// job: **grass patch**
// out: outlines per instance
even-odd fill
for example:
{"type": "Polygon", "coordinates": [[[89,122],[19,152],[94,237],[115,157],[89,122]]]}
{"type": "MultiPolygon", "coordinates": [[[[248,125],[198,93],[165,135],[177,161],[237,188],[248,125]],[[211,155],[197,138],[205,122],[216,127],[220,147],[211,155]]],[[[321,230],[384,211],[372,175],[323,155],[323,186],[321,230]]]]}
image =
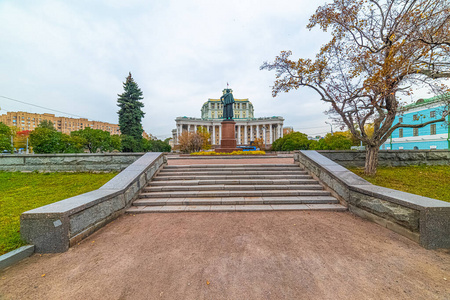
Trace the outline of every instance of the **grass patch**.
{"type": "Polygon", "coordinates": [[[409,166],[407,167],[378,167],[376,176],[365,176],[363,168],[350,168],[350,170],[373,184],[414,194],[450,202],[450,166],[409,166]]]}
{"type": "Polygon", "coordinates": [[[114,177],[118,173],[31,173],[9,172],[0,172],[0,255],[15,249],[26,244],[20,237],[20,216],[23,212],[55,202],[74,196],[97,189],[114,177]]]}

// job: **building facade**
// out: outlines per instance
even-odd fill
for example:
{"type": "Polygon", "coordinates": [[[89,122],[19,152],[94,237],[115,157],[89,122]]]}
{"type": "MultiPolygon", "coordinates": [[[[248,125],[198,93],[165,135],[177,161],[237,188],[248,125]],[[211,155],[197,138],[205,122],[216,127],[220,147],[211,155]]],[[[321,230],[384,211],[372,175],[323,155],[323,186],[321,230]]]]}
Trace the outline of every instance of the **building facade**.
{"type": "MultiPolygon", "coordinates": [[[[391,136],[381,147],[381,149],[403,150],[446,149],[450,149],[450,128],[448,125],[450,122],[450,117],[446,116],[447,122],[440,121],[421,128],[399,128],[394,131],[391,136]]],[[[420,99],[413,103],[405,106],[402,110],[400,114],[396,116],[393,124],[401,123],[414,125],[428,122],[434,119],[440,119],[444,111],[448,110],[448,104],[450,100],[450,93],[442,96],[438,96],[426,99],[420,99]]]]}
{"type": "MultiPolygon", "coordinates": [[[[270,146],[273,141],[283,136],[283,125],[284,119],[278,116],[258,118],[254,118],[254,111],[253,104],[247,99],[235,99],[234,108],[233,112],[234,116],[237,145],[249,145],[257,138],[261,138],[266,145],[270,146]]],[[[211,145],[214,147],[220,145],[221,135],[221,123],[223,119],[222,115],[224,106],[220,103],[220,99],[209,99],[203,105],[201,109],[201,118],[185,117],[176,117],[176,129],[172,129],[173,142],[175,146],[178,145],[178,138],[184,131],[193,132],[197,132],[198,128],[202,127],[207,129],[211,136],[211,145]]]]}
{"type": "Polygon", "coordinates": [[[7,114],[0,115],[0,122],[12,127],[14,126],[20,128],[20,130],[33,130],[38,126],[40,122],[45,120],[50,121],[53,123],[56,130],[65,134],[70,134],[70,132],[80,130],[89,127],[93,129],[99,129],[110,132],[110,134],[120,134],[119,125],[103,122],[93,121],[83,118],[78,118],[58,117],[53,114],[44,113],[43,114],[23,112],[19,111],[20,112],[7,112],[7,114]]]}

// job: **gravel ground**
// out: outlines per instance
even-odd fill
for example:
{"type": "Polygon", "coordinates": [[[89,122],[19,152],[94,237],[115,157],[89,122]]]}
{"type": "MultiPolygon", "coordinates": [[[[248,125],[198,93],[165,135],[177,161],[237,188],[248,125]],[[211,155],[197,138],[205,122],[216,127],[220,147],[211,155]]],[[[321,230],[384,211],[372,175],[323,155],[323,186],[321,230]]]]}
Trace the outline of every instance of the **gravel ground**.
{"type": "Polygon", "coordinates": [[[347,212],[266,212],[236,213],[190,213],[125,215],[106,226],[65,253],[55,254],[35,255],[0,273],[0,299],[450,299],[450,253],[446,250],[425,250],[415,243],[382,227],[354,216],[347,212]]]}

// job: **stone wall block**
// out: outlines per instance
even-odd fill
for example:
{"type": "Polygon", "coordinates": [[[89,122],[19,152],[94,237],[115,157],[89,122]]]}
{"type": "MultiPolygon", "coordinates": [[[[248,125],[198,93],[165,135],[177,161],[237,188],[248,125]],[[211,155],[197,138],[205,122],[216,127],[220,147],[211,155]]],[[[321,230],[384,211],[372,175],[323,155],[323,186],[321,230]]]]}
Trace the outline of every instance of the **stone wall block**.
{"type": "Polygon", "coordinates": [[[111,159],[111,163],[118,164],[124,164],[128,165],[134,162],[142,156],[142,154],[139,156],[112,156],[111,159]]]}
{"type": "Polygon", "coordinates": [[[70,216],[70,237],[74,236],[80,232],[100,221],[106,218],[115,212],[125,207],[124,196],[122,195],[118,195],[95,205],[90,207],[74,215],[70,216]]]}
{"type": "Polygon", "coordinates": [[[43,215],[29,216],[21,215],[21,220],[20,227],[21,237],[29,244],[35,245],[35,252],[40,253],[55,253],[68,251],[69,245],[69,225],[67,216],[63,214],[58,215],[54,214],[41,214],[43,215]]]}
{"type": "Polygon", "coordinates": [[[442,160],[447,161],[447,164],[450,164],[450,151],[448,152],[428,152],[427,155],[427,159],[430,160],[442,160]]]}
{"type": "Polygon", "coordinates": [[[19,157],[16,156],[14,157],[7,155],[0,155],[0,165],[9,166],[24,165],[25,163],[25,159],[23,156],[19,157]]]}
{"type": "Polygon", "coordinates": [[[144,173],[140,175],[138,183],[138,188],[139,190],[145,187],[145,186],[147,182],[146,178],[146,174],[144,173]]]}
{"type": "Polygon", "coordinates": [[[431,208],[421,211],[420,244],[428,249],[445,248],[450,248],[450,208],[437,208],[431,209],[431,208]]]}
{"type": "Polygon", "coordinates": [[[393,221],[408,228],[409,229],[416,232],[419,231],[419,219],[420,215],[419,211],[415,210],[373,197],[359,193],[354,192],[350,194],[351,196],[351,203],[360,208],[366,209],[371,212],[379,216],[393,221]]]}
{"type": "Polygon", "coordinates": [[[124,194],[125,205],[128,205],[134,197],[139,191],[140,190],[138,186],[138,182],[137,181],[131,185],[126,191],[124,194]]]}
{"type": "Polygon", "coordinates": [[[27,165],[47,165],[51,163],[51,161],[49,157],[41,157],[29,156],[28,158],[27,156],[25,161],[27,165]]]}

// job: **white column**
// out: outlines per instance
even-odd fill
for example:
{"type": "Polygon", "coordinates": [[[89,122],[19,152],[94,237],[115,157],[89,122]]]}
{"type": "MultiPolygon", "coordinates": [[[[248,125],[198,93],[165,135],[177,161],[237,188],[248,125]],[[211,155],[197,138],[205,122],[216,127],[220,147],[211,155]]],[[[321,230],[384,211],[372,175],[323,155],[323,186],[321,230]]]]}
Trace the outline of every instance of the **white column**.
{"type": "Polygon", "coordinates": [[[239,125],[237,125],[238,133],[238,140],[237,144],[239,144],[240,146],[241,142],[241,126],[239,125]]]}
{"type": "Polygon", "coordinates": [[[282,138],[283,136],[283,132],[282,123],[280,123],[279,126],[279,138],[282,138]]]}
{"type": "Polygon", "coordinates": [[[259,125],[256,125],[256,138],[259,138],[260,136],[259,129],[259,125]]]}
{"type": "Polygon", "coordinates": [[[221,122],[219,125],[219,144],[220,144],[222,137],[222,133],[221,122]]]}
{"type": "Polygon", "coordinates": [[[251,141],[255,140],[253,138],[253,125],[251,125],[250,128],[250,141],[251,141]]]}
{"type": "Polygon", "coordinates": [[[247,145],[248,143],[248,127],[246,124],[244,127],[244,144],[247,145]]]}
{"type": "Polygon", "coordinates": [[[266,135],[267,137],[266,132],[266,126],[264,126],[262,127],[263,131],[263,141],[264,145],[265,145],[267,141],[266,140],[266,135]]]}
{"type": "Polygon", "coordinates": [[[211,141],[212,145],[215,145],[216,138],[215,133],[215,126],[213,123],[212,130],[212,137],[211,141]]]}
{"type": "Polygon", "coordinates": [[[272,144],[273,133],[272,130],[273,132],[272,124],[270,124],[269,127],[270,132],[269,133],[269,143],[272,144]]]}

